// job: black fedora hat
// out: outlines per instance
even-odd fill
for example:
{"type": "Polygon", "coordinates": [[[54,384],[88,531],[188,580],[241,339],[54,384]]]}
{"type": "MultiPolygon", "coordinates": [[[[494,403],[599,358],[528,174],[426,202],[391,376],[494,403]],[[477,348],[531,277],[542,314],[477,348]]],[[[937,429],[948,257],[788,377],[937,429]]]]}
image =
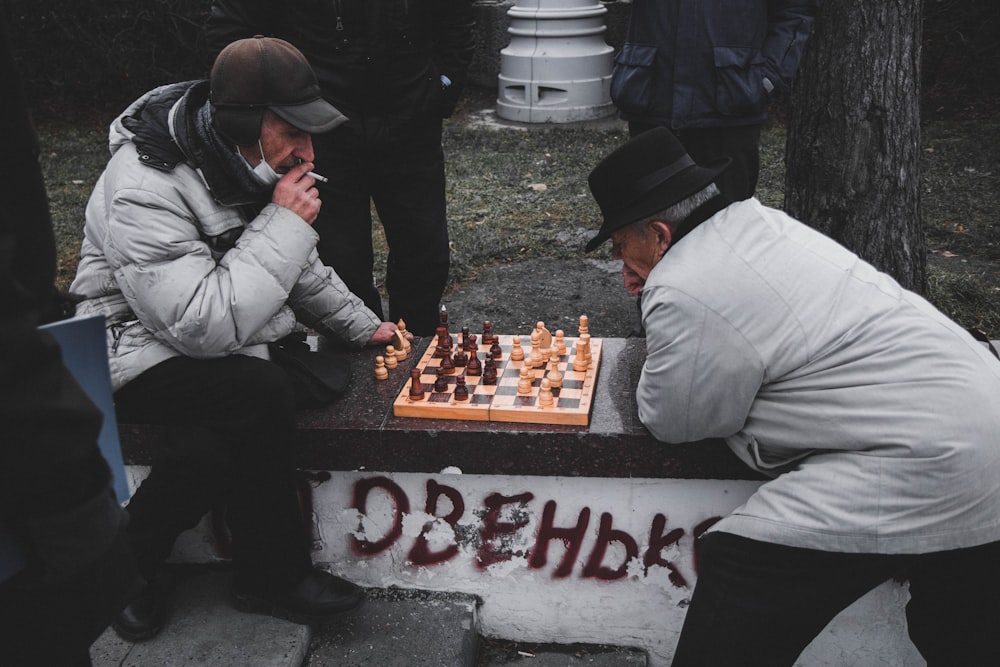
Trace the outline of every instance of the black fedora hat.
{"type": "Polygon", "coordinates": [[[602,212],[604,219],[598,234],[588,242],[585,249],[588,253],[600,246],[614,231],[665,209],[696,193],[710,184],[731,162],[730,157],[721,158],[706,166],[699,166],[690,158],[677,138],[666,128],[658,127],[634,137],[607,156],[591,171],[588,181],[591,191],[602,212]]]}
{"type": "Polygon", "coordinates": [[[235,41],[224,48],[215,60],[210,77],[211,97],[217,129],[228,139],[241,146],[256,144],[259,136],[264,110],[270,110],[295,127],[311,134],[327,132],[348,119],[322,97],[316,75],[305,57],[295,46],[284,40],[259,35],[254,37],[235,41]]]}

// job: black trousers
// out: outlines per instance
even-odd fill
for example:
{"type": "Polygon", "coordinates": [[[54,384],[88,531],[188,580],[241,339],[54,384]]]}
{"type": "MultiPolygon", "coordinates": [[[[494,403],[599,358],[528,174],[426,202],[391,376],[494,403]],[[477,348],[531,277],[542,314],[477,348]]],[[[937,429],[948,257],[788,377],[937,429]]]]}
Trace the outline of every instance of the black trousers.
{"type": "Polygon", "coordinates": [[[299,503],[294,466],[295,426],[295,403],[292,382],[284,370],[268,361],[237,354],[219,359],[200,360],[183,357],[172,358],[148,370],[115,393],[118,421],[166,425],[169,435],[164,449],[155,453],[150,473],[128,502],[129,523],[128,534],[141,569],[150,577],[168,556],[179,533],[194,526],[208,512],[223,506],[231,540],[234,576],[254,585],[284,585],[298,580],[311,568],[310,545],[299,503]]]}
{"type": "MultiPolygon", "coordinates": [[[[761,128],[758,124],[745,126],[700,128],[672,130],[693,160],[700,165],[705,166],[722,157],[730,157],[733,161],[715,181],[722,194],[732,201],[741,201],[754,196],[759,177],[760,167],[759,141],[761,128]]],[[[629,124],[629,132],[632,137],[658,126],[631,120],[629,124]]]]}
{"type": "Polygon", "coordinates": [[[442,121],[436,118],[401,121],[363,115],[329,133],[315,136],[316,170],[331,181],[319,187],[323,204],[313,228],[319,233],[318,250],[321,260],[335,270],[352,292],[385,321],[380,294],[373,278],[372,203],[384,228],[388,249],[385,284],[388,295],[389,321],[405,320],[408,330],[419,336],[432,335],[438,325],[440,301],[447,282],[450,262],[445,193],[444,155],[441,141],[442,121]]]}
{"type": "Polygon", "coordinates": [[[931,667],[1000,665],[1000,654],[995,637],[1000,621],[1000,542],[964,549],[917,555],[892,555],[835,553],[775,545],[715,531],[700,538],[698,554],[698,578],[672,664],[676,667],[701,666],[732,667],[792,665],[817,634],[842,610],[879,584],[892,579],[909,581],[910,600],[905,610],[911,640],[931,667]]]}

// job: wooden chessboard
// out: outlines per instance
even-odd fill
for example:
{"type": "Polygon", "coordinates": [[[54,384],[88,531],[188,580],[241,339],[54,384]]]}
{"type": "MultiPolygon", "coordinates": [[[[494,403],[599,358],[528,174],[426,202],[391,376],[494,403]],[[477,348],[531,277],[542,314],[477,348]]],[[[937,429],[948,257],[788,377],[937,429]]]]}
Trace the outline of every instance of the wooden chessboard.
{"type": "MultiPolygon", "coordinates": [[[[530,394],[518,394],[519,371],[526,362],[509,360],[514,335],[499,335],[502,358],[497,361],[497,385],[482,384],[482,376],[468,375],[463,367],[456,368],[454,374],[447,376],[447,389],[443,393],[433,390],[441,360],[433,356],[436,348],[432,341],[415,367],[421,369],[420,380],[425,391],[422,400],[412,400],[409,395],[412,380],[408,378],[392,405],[395,416],[466,420],[573,425],[587,425],[594,395],[602,348],[602,339],[590,338],[591,361],[586,371],[574,371],[576,337],[565,337],[566,353],[560,356],[556,364],[562,376],[562,387],[552,389],[554,404],[548,407],[538,406],[538,396],[542,380],[552,366],[552,362],[533,370],[530,394]],[[468,400],[455,400],[454,391],[458,375],[464,375],[469,392],[468,400]]],[[[481,360],[485,358],[486,350],[480,348],[478,355],[481,360]]],[[[524,344],[525,357],[529,355],[530,347],[524,344]]],[[[528,336],[521,336],[523,342],[528,336]]]]}

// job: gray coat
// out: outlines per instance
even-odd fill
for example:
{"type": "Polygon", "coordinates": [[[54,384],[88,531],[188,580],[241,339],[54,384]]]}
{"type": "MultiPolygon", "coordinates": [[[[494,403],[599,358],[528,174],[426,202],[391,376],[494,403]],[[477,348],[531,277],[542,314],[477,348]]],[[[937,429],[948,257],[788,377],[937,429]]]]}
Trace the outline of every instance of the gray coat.
{"type": "Polygon", "coordinates": [[[339,277],[320,262],[315,248],[318,234],[294,212],[272,203],[251,220],[245,220],[238,208],[218,204],[199,170],[184,161],[166,171],[142,165],[130,132],[121,120],[141,108],[154,90],[116,118],[110,129],[111,158],[88,203],[80,263],[71,290],[86,297],[76,310],[79,315],[104,314],[107,320],[112,381],[116,390],[149,368],[171,357],[215,358],[240,353],[267,358],[267,344],[292,332],[299,322],[356,347],[364,346],[381,322],[346,286],[339,277]],[[232,249],[217,251],[206,241],[229,231],[240,233],[232,249]]]}
{"type": "Polygon", "coordinates": [[[898,554],[947,550],[1000,540],[1000,363],[978,342],[924,300],[822,234],[752,199],[729,206],[691,231],[654,266],[642,293],[642,307],[648,350],[637,393],[641,421],[663,442],[682,442],[720,436],[748,466],[775,477],[713,528],[773,543],[831,551],[898,554]]]}

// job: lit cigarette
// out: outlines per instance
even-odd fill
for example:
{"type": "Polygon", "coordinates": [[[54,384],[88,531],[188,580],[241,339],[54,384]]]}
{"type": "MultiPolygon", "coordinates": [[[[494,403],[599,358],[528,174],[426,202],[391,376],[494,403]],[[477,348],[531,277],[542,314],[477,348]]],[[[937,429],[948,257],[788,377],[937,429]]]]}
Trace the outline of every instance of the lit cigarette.
{"type": "Polygon", "coordinates": [[[312,171],[308,171],[307,175],[312,177],[316,180],[324,183],[328,183],[329,179],[312,171]]]}

